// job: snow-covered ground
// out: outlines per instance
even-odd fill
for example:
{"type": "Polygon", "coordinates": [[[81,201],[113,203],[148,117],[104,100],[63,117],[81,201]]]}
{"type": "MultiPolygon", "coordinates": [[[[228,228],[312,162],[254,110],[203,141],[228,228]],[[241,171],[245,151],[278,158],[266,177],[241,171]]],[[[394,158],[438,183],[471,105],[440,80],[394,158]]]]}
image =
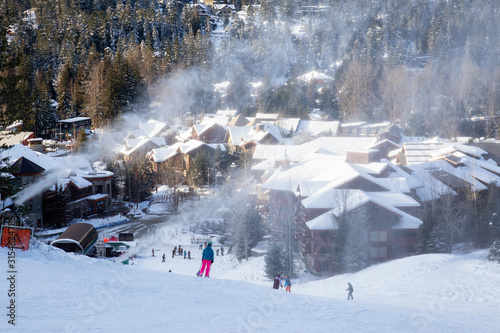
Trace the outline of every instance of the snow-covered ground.
{"type": "MultiPolygon", "coordinates": [[[[1,284],[3,290],[0,303],[5,312],[0,324],[0,332],[265,332],[497,332],[500,325],[498,310],[500,303],[500,265],[486,261],[486,250],[469,254],[416,256],[374,266],[357,273],[341,275],[326,279],[319,279],[303,272],[293,280],[292,293],[271,289],[272,282],[263,276],[264,257],[251,258],[240,263],[231,255],[216,256],[209,279],[195,276],[201,261],[201,251],[196,244],[191,244],[192,237],[203,237],[189,232],[188,226],[166,222],[136,241],[137,245],[128,255],[136,255],[132,265],[124,265],[107,260],[69,254],[38,242],[28,252],[16,251],[15,260],[15,298],[8,296],[10,281],[3,277],[1,284]],[[11,299],[15,300],[16,309],[15,326],[8,323],[7,308],[11,299]],[[191,252],[193,260],[177,255],[172,259],[172,248],[179,245],[191,252]],[[354,285],[354,301],[347,301],[347,281],[354,285]],[[164,263],[161,258],[164,252],[167,257],[164,263]]],[[[0,262],[4,263],[4,276],[8,277],[8,249],[0,248],[0,262]]],[[[214,249],[220,249],[220,245],[214,241],[214,249]]]]}

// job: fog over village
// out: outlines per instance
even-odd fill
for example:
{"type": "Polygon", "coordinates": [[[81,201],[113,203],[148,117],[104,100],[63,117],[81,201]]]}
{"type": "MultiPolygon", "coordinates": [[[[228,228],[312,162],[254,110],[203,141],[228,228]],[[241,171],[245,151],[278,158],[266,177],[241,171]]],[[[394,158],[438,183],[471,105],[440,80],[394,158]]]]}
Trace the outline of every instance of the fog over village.
{"type": "Polygon", "coordinates": [[[499,325],[500,271],[500,4],[491,0],[393,0],[373,1],[315,0],[125,1],[91,0],[78,1],[0,0],[0,209],[2,278],[0,304],[4,310],[1,332],[277,332],[497,332],[499,325]]]}

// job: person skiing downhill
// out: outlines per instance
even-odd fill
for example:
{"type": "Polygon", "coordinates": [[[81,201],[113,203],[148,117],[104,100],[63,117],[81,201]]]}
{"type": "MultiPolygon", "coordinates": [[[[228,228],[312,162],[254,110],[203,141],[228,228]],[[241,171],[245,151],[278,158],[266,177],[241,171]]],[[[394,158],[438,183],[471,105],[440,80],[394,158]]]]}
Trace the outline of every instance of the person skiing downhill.
{"type": "Polygon", "coordinates": [[[348,284],[348,288],[345,290],[348,291],[348,301],[349,299],[353,300],[353,295],[352,297],[353,289],[353,288],[351,284],[350,283],[349,281],[348,284]]]}
{"type": "Polygon", "coordinates": [[[289,292],[291,292],[291,282],[288,276],[286,276],[285,279],[285,290],[289,292]]]}
{"type": "Polygon", "coordinates": [[[278,273],[274,280],[273,288],[275,289],[279,289],[279,287],[283,288],[283,285],[280,277],[280,273],[279,275],[278,273]]]}
{"type": "Polygon", "coordinates": [[[203,276],[203,272],[205,271],[205,277],[209,277],[210,269],[211,264],[214,262],[214,252],[212,248],[212,242],[208,242],[207,247],[203,250],[202,257],[202,265],[201,267],[199,277],[203,276]]]}

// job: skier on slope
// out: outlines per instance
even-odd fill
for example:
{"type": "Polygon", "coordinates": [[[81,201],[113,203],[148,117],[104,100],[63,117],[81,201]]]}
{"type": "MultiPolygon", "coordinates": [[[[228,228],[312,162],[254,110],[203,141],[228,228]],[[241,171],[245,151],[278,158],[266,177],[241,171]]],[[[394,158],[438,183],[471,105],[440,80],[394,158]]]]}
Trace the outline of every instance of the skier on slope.
{"type": "Polygon", "coordinates": [[[203,272],[205,271],[205,277],[209,277],[210,267],[211,265],[214,261],[214,252],[212,248],[212,242],[208,242],[207,247],[203,250],[202,257],[202,265],[201,267],[199,277],[203,276],[203,272]]]}
{"type": "Polygon", "coordinates": [[[280,277],[280,273],[279,275],[278,273],[274,280],[273,288],[275,289],[279,289],[279,287],[283,288],[283,285],[280,277]]]}
{"type": "Polygon", "coordinates": [[[285,278],[285,290],[289,292],[291,292],[291,282],[289,277],[287,275],[285,278]]]}
{"type": "Polygon", "coordinates": [[[351,284],[350,283],[349,281],[348,284],[348,288],[345,290],[348,291],[348,301],[349,299],[353,300],[353,295],[352,297],[353,289],[353,288],[351,284]]]}

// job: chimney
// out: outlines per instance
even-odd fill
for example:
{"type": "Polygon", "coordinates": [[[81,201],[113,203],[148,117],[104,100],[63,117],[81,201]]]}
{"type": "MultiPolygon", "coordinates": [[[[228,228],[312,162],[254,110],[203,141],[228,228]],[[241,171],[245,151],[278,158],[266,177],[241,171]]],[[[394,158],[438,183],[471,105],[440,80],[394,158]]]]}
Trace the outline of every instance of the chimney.
{"type": "Polygon", "coordinates": [[[347,151],[346,154],[346,162],[360,164],[368,164],[374,162],[379,162],[380,160],[379,154],[379,150],[371,149],[370,150],[362,151],[347,151]]]}
{"type": "Polygon", "coordinates": [[[281,170],[284,171],[288,170],[290,167],[290,161],[288,160],[283,160],[280,162],[281,168],[281,170]]]}

